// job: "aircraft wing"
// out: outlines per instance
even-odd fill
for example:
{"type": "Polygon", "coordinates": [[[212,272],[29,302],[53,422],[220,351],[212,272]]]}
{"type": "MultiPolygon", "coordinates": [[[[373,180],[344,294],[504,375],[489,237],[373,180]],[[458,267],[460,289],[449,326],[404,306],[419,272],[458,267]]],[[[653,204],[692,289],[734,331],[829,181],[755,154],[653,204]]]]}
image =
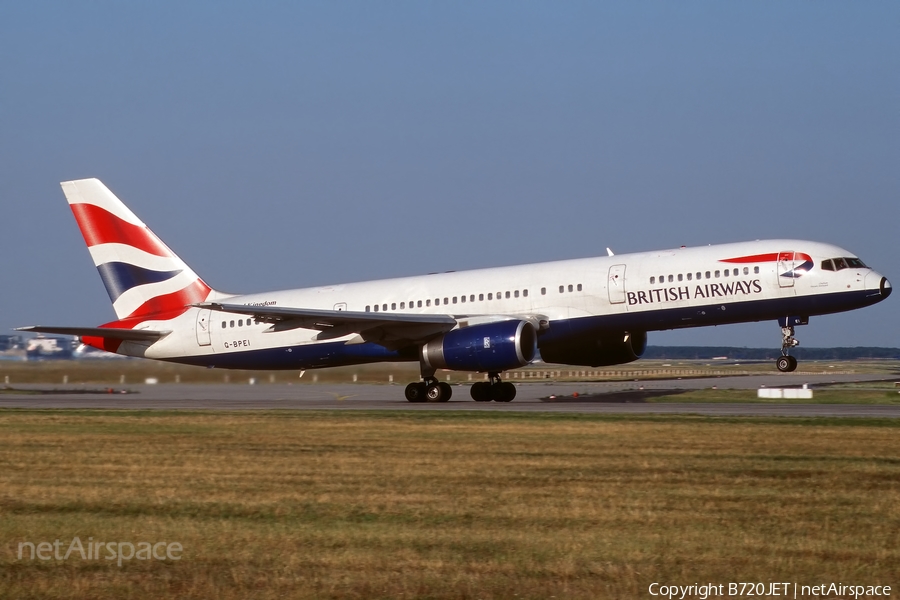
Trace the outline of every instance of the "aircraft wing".
{"type": "Polygon", "coordinates": [[[252,316],[258,321],[271,323],[273,332],[300,328],[320,331],[316,339],[323,340],[338,338],[354,333],[359,334],[364,340],[396,348],[410,343],[424,341],[454,328],[457,324],[457,319],[450,315],[432,315],[363,312],[281,307],[270,307],[202,302],[191,306],[223,312],[252,316]]]}
{"type": "Polygon", "coordinates": [[[170,331],[138,330],[119,328],[85,327],[30,326],[15,329],[19,331],[25,331],[37,333],[46,333],[68,335],[83,337],[89,336],[131,341],[155,341],[171,333],[170,331]]]}

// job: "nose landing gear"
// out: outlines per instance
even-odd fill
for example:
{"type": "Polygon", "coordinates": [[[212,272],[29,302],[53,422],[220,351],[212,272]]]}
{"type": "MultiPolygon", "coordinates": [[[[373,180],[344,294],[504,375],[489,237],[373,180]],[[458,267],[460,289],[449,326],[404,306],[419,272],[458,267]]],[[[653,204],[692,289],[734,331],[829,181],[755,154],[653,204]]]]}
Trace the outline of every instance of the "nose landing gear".
{"type": "Polygon", "coordinates": [[[776,364],[777,369],[782,372],[792,372],[796,370],[797,366],[797,359],[789,354],[790,349],[799,345],[799,341],[794,336],[795,331],[793,326],[782,326],[782,356],[777,359],[776,364]]]}

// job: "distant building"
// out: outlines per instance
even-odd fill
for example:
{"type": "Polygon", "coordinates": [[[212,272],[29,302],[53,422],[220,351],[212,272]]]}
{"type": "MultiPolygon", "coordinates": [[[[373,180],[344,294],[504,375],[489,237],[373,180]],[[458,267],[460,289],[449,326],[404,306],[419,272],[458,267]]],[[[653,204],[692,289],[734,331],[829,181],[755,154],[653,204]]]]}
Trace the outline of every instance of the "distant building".
{"type": "Polygon", "coordinates": [[[76,339],[71,337],[50,337],[38,336],[27,340],[26,345],[26,353],[28,360],[63,359],[71,359],[74,350],[78,344],[76,339]]]}

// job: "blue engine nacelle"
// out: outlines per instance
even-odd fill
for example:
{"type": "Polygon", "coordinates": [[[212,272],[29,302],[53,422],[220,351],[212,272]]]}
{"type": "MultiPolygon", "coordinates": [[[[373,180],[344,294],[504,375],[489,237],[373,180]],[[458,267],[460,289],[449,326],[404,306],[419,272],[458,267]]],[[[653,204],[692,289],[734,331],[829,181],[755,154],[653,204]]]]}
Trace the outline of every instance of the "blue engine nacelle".
{"type": "Polygon", "coordinates": [[[427,365],[436,368],[466,371],[498,372],[523,366],[531,362],[535,357],[537,337],[534,326],[525,321],[510,320],[473,326],[451,331],[429,342],[422,347],[422,358],[427,365]]]}

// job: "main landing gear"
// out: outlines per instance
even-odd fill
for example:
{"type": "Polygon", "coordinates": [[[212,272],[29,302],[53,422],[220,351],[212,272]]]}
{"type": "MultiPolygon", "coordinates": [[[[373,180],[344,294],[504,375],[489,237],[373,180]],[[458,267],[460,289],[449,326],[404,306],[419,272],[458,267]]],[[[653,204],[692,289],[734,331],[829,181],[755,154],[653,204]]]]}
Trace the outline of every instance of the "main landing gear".
{"type": "Polygon", "coordinates": [[[777,359],[776,364],[777,369],[782,372],[792,372],[796,370],[798,363],[796,358],[788,354],[790,349],[799,345],[799,341],[794,336],[795,331],[793,326],[784,326],[782,329],[783,342],[782,343],[782,356],[777,359]]]}
{"type": "Polygon", "coordinates": [[[492,401],[501,402],[510,402],[516,397],[516,388],[512,383],[506,382],[502,382],[498,373],[489,373],[489,382],[477,382],[471,386],[471,397],[477,402],[488,402],[492,401]]]}
{"type": "Polygon", "coordinates": [[[452,395],[452,389],[450,385],[444,382],[437,381],[433,376],[424,377],[424,382],[414,383],[410,383],[405,390],[405,397],[410,402],[448,402],[452,395]]]}
{"type": "MultiPolygon", "coordinates": [[[[423,375],[423,381],[407,385],[405,392],[406,399],[410,402],[448,402],[452,395],[452,389],[450,385],[444,382],[439,382],[432,374],[423,375]]],[[[510,402],[516,397],[516,387],[511,383],[501,381],[498,373],[489,373],[489,382],[477,382],[471,386],[471,397],[478,402],[510,402]]]]}

